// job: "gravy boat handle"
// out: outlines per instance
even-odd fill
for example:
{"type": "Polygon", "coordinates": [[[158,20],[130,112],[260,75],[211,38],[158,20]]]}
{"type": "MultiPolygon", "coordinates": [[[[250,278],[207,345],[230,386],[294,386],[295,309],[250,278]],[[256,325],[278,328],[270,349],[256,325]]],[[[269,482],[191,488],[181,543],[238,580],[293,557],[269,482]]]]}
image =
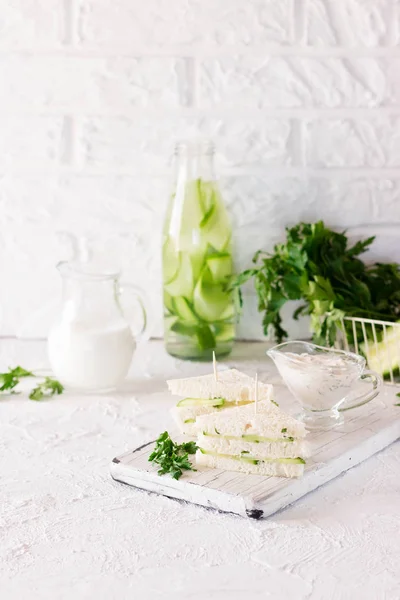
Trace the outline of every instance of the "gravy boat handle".
{"type": "Polygon", "coordinates": [[[382,378],[379,374],[374,371],[366,370],[360,375],[359,380],[369,380],[372,384],[372,389],[361,395],[356,398],[356,403],[352,404],[349,406],[343,406],[346,402],[347,397],[343,399],[342,404],[338,409],[339,412],[343,412],[355,408],[359,407],[369,402],[375,398],[379,393],[383,384],[382,378]]]}

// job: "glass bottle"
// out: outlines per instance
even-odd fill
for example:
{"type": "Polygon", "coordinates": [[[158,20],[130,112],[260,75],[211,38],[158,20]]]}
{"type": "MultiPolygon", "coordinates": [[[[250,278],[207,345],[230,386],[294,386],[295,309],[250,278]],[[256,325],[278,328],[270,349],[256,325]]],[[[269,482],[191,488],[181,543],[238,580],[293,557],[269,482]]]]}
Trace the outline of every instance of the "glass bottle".
{"type": "Polygon", "coordinates": [[[220,357],[228,354],[233,346],[235,334],[235,305],[232,293],[227,290],[227,284],[233,272],[232,255],[232,231],[227,212],[223,203],[214,172],[214,145],[209,142],[178,143],[175,150],[176,166],[176,178],[164,225],[163,244],[164,337],[167,351],[172,355],[185,359],[210,360],[213,352],[220,357]]]}

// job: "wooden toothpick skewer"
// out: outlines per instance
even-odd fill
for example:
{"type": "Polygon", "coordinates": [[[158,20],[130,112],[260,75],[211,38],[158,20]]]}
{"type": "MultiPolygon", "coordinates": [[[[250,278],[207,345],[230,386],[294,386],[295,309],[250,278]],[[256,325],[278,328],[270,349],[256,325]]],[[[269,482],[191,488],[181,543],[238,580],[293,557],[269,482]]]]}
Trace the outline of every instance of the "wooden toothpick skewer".
{"type": "Polygon", "coordinates": [[[215,351],[213,351],[213,361],[214,377],[216,382],[218,381],[218,377],[217,364],[215,355],[215,351]]]}
{"type": "Polygon", "coordinates": [[[254,399],[255,397],[254,404],[255,414],[257,414],[258,393],[258,374],[256,371],[255,380],[255,394],[254,399]]]}

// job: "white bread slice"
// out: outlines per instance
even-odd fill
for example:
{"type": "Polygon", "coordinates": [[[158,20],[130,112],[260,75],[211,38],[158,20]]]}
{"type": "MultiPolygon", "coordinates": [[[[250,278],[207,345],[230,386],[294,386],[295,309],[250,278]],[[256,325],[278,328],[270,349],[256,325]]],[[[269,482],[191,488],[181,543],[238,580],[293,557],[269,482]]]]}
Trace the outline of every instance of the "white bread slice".
{"type": "Polygon", "coordinates": [[[257,406],[257,413],[255,413],[254,404],[233,408],[228,412],[224,411],[215,412],[211,414],[207,414],[197,417],[196,422],[196,429],[199,435],[204,431],[208,433],[215,433],[215,428],[223,435],[239,436],[244,435],[257,435],[269,438],[278,438],[284,435],[290,436],[296,438],[304,438],[306,434],[305,425],[301,422],[286,414],[271,402],[259,402],[257,406]]]}
{"type": "Polygon", "coordinates": [[[304,464],[289,464],[273,462],[260,462],[256,465],[249,462],[237,460],[233,458],[229,458],[221,456],[206,455],[197,450],[196,455],[196,465],[203,466],[229,471],[235,471],[249,474],[253,474],[265,476],[288,477],[288,478],[301,477],[304,472],[304,464]]]}
{"type": "Polygon", "coordinates": [[[238,456],[245,452],[244,456],[248,454],[253,457],[262,459],[263,457],[274,458],[289,458],[304,457],[308,455],[308,449],[306,444],[303,440],[290,442],[262,442],[256,443],[247,441],[240,439],[235,440],[227,439],[222,436],[213,437],[209,435],[199,434],[197,440],[197,445],[202,448],[220,454],[234,455],[238,456]]]}
{"type": "MultiPolygon", "coordinates": [[[[187,397],[198,398],[223,398],[228,402],[234,402],[242,400],[254,400],[254,395],[255,383],[253,378],[235,369],[226,370],[218,372],[218,379],[216,382],[213,374],[197,377],[181,379],[176,379],[167,381],[168,388],[171,394],[187,397]]],[[[258,382],[258,400],[270,401],[273,389],[272,385],[258,382]]]]}
{"type": "Polygon", "coordinates": [[[196,437],[197,433],[196,422],[195,424],[196,418],[202,415],[208,414],[216,410],[214,407],[206,406],[201,406],[173,407],[170,412],[180,432],[191,437],[196,437]]]}

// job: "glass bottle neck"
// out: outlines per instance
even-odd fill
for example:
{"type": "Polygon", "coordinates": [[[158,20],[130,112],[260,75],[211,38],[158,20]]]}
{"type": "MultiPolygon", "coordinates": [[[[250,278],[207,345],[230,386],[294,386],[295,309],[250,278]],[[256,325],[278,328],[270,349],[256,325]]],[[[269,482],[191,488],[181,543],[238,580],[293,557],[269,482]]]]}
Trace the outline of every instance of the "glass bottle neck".
{"type": "Polygon", "coordinates": [[[195,180],[200,179],[204,181],[215,181],[214,159],[214,155],[210,153],[178,153],[176,157],[176,178],[179,180],[185,179],[186,180],[195,180]]]}

